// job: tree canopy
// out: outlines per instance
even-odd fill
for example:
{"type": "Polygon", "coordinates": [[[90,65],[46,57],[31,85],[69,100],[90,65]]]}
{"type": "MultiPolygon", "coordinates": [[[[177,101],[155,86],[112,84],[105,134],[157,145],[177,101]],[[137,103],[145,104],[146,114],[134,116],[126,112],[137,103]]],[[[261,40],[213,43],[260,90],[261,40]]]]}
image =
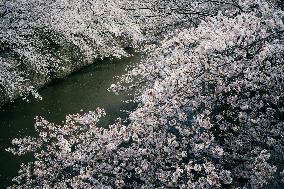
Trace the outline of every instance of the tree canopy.
{"type": "MultiPolygon", "coordinates": [[[[15,147],[7,150],[19,155],[32,151],[35,152],[36,161],[22,166],[18,176],[14,179],[16,187],[23,188],[181,188],[199,189],[210,188],[261,188],[267,185],[278,188],[283,186],[284,144],[284,104],[283,83],[284,71],[283,14],[281,1],[266,0],[182,1],[169,0],[165,1],[99,1],[82,1],[56,1],[35,7],[40,13],[43,6],[50,7],[49,11],[42,11],[51,16],[39,16],[39,12],[31,11],[45,21],[39,23],[48,23],[47,28],[70,40],[84,51],[102,56],[119,56],[124,54],[115,37],[120,36],[131,41],[132,46],[143,51],[145,57],[140,63],[123,75],[117,83],[110,86],[109,90],[115,92],[134,90],[138,107],[129,114],[130,123],[126,125],[121,119],[106,128],[95,126],[99,119],[106,114],[101,108],[83,115],[68,115],[63,125],[56,125],[47,121],[43,118],[37,118],[36,127],[39,134],[37,138],[30,137],[12,140],[15,147]]],[[[7,44],[17,39],[17,45],[22,39],[10,36],[7,44]]],[[[6,9],[1,15],[9,14],[6,9]]],[[[33,48],[24,48],[30,52],[33,48]]],[[[11,32],[7,32],[6,40],[11,32]]]]}

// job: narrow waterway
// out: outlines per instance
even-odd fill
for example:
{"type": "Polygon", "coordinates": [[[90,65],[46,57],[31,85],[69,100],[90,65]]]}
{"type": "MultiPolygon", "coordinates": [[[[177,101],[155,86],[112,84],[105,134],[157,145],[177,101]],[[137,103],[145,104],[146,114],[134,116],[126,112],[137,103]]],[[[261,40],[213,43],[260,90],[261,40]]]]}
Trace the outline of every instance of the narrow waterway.
{"type": "Polygon", "coordinates": [[[121,117],[125,116],[125,113],[121,112],[120,109],[131,109],[135,106],[123,103],[121,102],[132,97],[130,95],[124,94],[117,96],[112,93],[107,91],[107,89],[115,80],[114,76],[118,76],[125,73],[125,69],[128,65],[136,63],[140,61],[140,56],[136,54],[134,56],[117,60],[104,60],[81,70],[73,74],[68,77],[53,84],[40,91],[40,95],[44,98],[40,101],[33,98],[28,98],[28,102],[24,100],[19,100],[0,109],[0,188],[4,188],[11,184],[11,179],[16,175],[21,163],[25,163],[32,160],[32,155],[28,155],[17,157],[5,151],[5,148],[11,146],[11,140],[16,137],[31,135],[35,135],[34,126],[34,120],[35,116],[41,116],[51,122],[60,123],[65,120],[65,116],[69,114],[93,110],[97,107],[104,107],[108,115],[103,121],[104,124],[113,122],[115,118],[119,116],[121,117]]]}

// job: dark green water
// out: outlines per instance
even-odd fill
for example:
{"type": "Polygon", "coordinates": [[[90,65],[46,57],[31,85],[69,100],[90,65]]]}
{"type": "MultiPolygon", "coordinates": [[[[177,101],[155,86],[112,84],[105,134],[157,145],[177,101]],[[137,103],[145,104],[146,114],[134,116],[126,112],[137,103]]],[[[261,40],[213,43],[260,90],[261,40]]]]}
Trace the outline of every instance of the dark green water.
{"type": "Polygon", "coordinates": [[[114,94],[107,91],[107,89],[115,80],[114,76],[118,76],[125,73],[125,69],[128,65],[139,62],[141,58],[137,55],[134,56],[117,60],[104,60],[96,64],[92,65],[77,72],[68,77],[49,86],[39,92],[44,99],[40,101],[30,97],[29,102],[23,100],[19,100],[0,109],[0,189],[4,188],[10,184],[13,177],[16,176],[21,163],[25,163],[32,160],[32,155],[18,156],[14,156],[4,150],[11,145],[11,140],[16,137],[31,135],[35,135],[34,126],[34,116],[41,116],[51,122],[60,123],[65,120],[65,115],[80,112],[87,112],[91,110],[95,110],[96,107],[104,107],[108,115],[101,123],[105,124],[113,122],[115,118],[119,116],[123,117],[125,114],[118,110],[123,109],[132,109],[134,105],[122,103],[122,101],[131,98],[128,94],[124,94],[117,96],[114,94]]]}

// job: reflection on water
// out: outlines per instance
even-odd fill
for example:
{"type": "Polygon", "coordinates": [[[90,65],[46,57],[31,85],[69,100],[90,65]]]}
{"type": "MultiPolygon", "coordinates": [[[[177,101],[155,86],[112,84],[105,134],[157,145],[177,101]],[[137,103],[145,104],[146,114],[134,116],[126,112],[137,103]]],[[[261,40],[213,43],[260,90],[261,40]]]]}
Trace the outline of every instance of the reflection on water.
{"type": "Polygon", "coordinates": [[[0,188],[3,188],[9,184],[11,179],[16,175],[20,164],[32,160],[32,156],[28,155],[19,157],[13,155],[5,151],[5,148],[11,146],[11,140],[16,137],[30,135],[34,135],[34,116],[41,116],[51,122],[59,123],[65,120],[65,116],[72,113],[85,112],[92,110],[99,106],[105,108],[108,115],[102,122],[105,124],[113,122],[114,119],[119,116],[126,116],[118,110],[133,108],[134,105],[128,105],[120,101],[130,98],[127,94],[117,96],[114,94],[107,91],[107,89],[116,79],[112,77],[125,73],[125,68],[130,64],[138,62],[140,57],[137,55],[119,60],[104,60],[97,64],[87,67],[76,73],[40,91],[40,94],[43,98],[42,102],[32,98],[28,101],[19,100],[0,109],[0,188]]]}

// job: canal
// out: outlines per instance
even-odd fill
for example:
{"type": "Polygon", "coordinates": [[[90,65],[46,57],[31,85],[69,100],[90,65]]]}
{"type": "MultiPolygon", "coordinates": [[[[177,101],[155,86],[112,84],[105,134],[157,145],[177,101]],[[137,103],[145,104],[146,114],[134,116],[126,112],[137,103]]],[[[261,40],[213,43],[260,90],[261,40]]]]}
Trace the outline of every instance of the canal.
{"type": "Polygon", "coordinates": [[[41,116],[50,122],[59,123],[65,120],[66,115],[80,112],[82,113],[94,110],[98,107],[103,107],[108,115],[102,120],[101,124],[106,125],[113,122],[118,117],[125,117],[127,114],[119,110],[126,110],[133,109],[135,105],[123,103],[123,101],[133,97],[127,94],[116,95],[107,91],[107,88],[117,80],[113,77],[124,74],[127,66],[140,62],[140,56],[134,53],[134,55],[130,57],[119,59],[108,59],[100,61],[90,66],[86,67],[75,73],[65,78],[50,85],[39,91],[40,94],[44,100],[38,100],[30,97],[25,100],[20,99],[1,108],[0,111],[0,165],[0,188],[5,188],[11,184],[11,179],[17,175],[21,163],[26,163],[33,160],[32,155],[14,156],[4,150],[11,146],[11,140],[17,137],[21,137],[29,135],[34,136],[35,134],[34,124],[36,116],[41,116]]]}

